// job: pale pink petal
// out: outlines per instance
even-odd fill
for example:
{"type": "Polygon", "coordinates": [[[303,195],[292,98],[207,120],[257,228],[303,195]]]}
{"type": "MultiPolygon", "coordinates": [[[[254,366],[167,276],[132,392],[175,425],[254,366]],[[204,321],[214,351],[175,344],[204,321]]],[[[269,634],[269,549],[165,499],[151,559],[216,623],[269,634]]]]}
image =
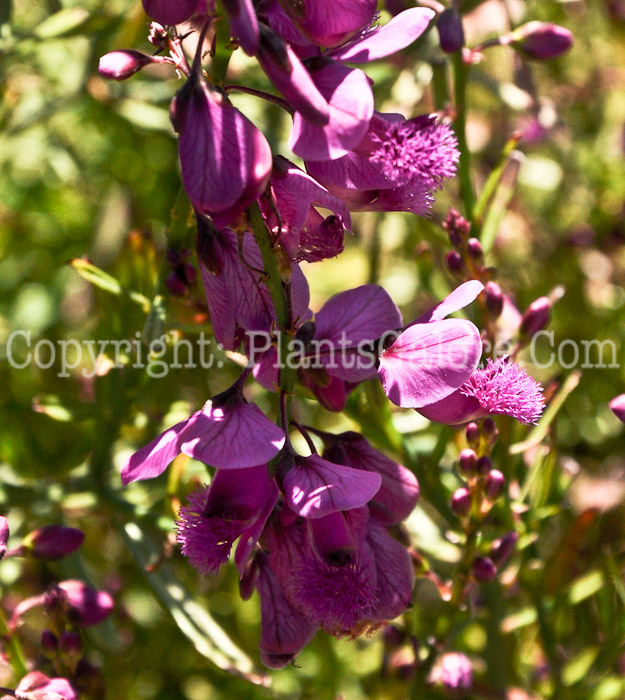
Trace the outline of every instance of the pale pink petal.
{"type": "Polygon", "coordinates": [[[411,324],[442,320],[452,313],[464,308],[474,301],[484,288],[484,286],[479,280],[471,280],[460,285],[448,295],[441,302],[417,319],[411,324]]]}
{"type": "Polygon", "coordinates": [[[612,399],[609,405],[614,414],[622,421],[625,422],[625,394],[622,394],[612,399]]]}
{"type": "Polygon", "coordinates": [[[387,395],[392,402],[403,407],[419,408],[443,399],[468,380],[480,359],[482,348],[479,330],[471,322],[464,320],[449,319],[414,325],[403,332],[391,347],[381,353],[378,374],[387,395]]]}

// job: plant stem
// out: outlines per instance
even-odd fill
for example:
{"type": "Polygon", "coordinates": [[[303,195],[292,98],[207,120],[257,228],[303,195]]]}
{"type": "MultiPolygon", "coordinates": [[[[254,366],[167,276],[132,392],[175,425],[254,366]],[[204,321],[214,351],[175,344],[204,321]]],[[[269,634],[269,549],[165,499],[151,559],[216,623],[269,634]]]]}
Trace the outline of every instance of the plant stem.
{"type": "Polygon", "coordinates": [[[470,154],[468,148],[466,134],[466,93],[468,73],[468,68],[463,60],[461,49],[453,55],[454,74],[454,92],[456,116],[454,126],[460,152],[460,158],[458,167],[460,183],[460,193],[464,205],[466,218],[472,222],[475,197],[470,169],[470,154]]]}
{"type": "MultiPolygon", "coordinates": [[[[11,665],[17,678],[21,679],[28,671],[25,656],[19,640],[13,632],[9,628],[4,615],[4,611],[0,607],[0,634],[4,638],[11,665]]],[[[14,695],[13,691],[10,693],[14,695]]]]}

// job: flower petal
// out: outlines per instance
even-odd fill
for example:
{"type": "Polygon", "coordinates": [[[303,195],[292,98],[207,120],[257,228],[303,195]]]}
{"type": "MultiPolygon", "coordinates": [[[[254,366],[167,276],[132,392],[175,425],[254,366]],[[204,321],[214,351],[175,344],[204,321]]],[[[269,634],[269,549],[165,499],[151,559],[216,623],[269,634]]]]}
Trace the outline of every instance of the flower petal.
{"type": "Polygon", "coordinates": [[[318,518],[329,514],[362,506],[369,502],[380,488],[381,478],[379,474],[359,470],[329,462],[316,455],[300,458],[294,467],[284,476],[283,485],[287,500],[291,508],[300,516],[306,518],[318,518]]]}
{"type": "Polygon", "coordinates": [[[479,280],[471,280],[460,285],[448,295],[441,302],[414,321],[411,325],[441,320],[445,318],[449,315],[467,306],[474,301],[484,288],[484,286],[479,280]]]}
{"type": "Polygon", "coordinates": [[[420,408],[445,398],[466,381],[478,364],[482,349],[479,331],[471,322],[464,320],[449,319],[411,326],[403,332],[391,347],[381,353],[378,374],[386,394],[393,403],[403,407],[420,408]]]}
{"type": "Polygon", "coordinates": [[[465,395],[458,390],[456,390],[444,399],[429,405],[417,409],[419,413],[429,420],[435,422],[447,425],[457,425],[468,422],[488,414],[480,405],[479,401],[474,397],[470,397],[465,395]]]}
{"type": "Polygon", "coordinates": [[[415,7],[405,10],[393,18],[385,25],[359,39],[330,52],[333,58],[350,63],[361,63],[375,60],[395,53],[405,48],[418,38],[424,32],[435,15],[431,9],[415,7]]]}
{"type": "Polygon", "coordinates": [[[193,422],[185,433],[181,442],[180,449],[183,453],[207,464],[223,469],[233,469],[251,467],[268,462],[280,451],[285,441],[284,432],[270,421],[255,404],[241,402],[215,408],[210,400],[199,413],[195,414],[193,422]]]}

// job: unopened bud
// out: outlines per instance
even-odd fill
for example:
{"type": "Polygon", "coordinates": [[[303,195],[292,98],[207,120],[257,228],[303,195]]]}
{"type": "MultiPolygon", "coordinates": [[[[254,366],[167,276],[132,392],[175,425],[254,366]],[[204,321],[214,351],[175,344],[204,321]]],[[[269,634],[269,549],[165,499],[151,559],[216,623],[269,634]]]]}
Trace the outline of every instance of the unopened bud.
{"type": "Polygon", "coordinates": [[[460,254],[456,251],[450,251],[446,256],[446,263],[449,269],[453,273],[458,273],[464,269],[464,262],[460,254]]]}
{"type": "Polygon", "coordinates": [[[504,490],[506,482],[504,475],[500,470],[492,469],[486,476],[484,482],[484,492],[486,496],[491,502],[494,501],[501,496],[504,490]]]}
{"type": "Polygon", "coordinates": [[[556,24],[537,21],[533,21],[523,25],[499,40],[503,45],[510,44],[528,58],[538,60],[547,60],[559,57],[571,48],[573,41],[573,36],[570,31],[556,24]]]}
{"type": "Polygon", "coordinates": [[[58,588],[62,590],[66,596],[71,609],[76,615],[79,621],[82,626],[91,626],[97,624],[106,618],[112,611],[114,604],[112,597],[106,592],[96,590],[88,586],[81,581],[77,580],[67,580],[58,584],[58,588]]]}
{"type": "Polygon", "coordinates": [[[383,636],[384,644],[387,649],[397,649],[406,641],[406,634],[405,630],[390,624],[383,628],[383,636]]]}
{"type": "Polygon", "coordinates": [[[551,302],[547,297],[543,296],[532,302],[523,315],[519,330],[521,338],[528,339],[547,326],[551,317],[551,302]]]}
{"type": "Polygon", "coordinates": [[[440,679],[441,684],[447,689],[455,693],[459,691],[467,691],[471,689],[473,682],[473,670],[471,662],[467,656],[461,653],[455,652],[443,654],[441,659],[438,673],[436,674],[440,679]]]}
{"type": "Polygon", "coordinates": [[[47,658],[52,658],[55,656],[58,644],[58,640],[56,636],[52,631],[48,629],[44,629],[41,634],[40,640],[43,651],[47,658]]]}
{"type": "Polygon", "coordinates": [[[456,490],[452,496],[451,505],[452,510],[457,516],[462,517],[468,514],[471,508],[471,495],[468,489],[464,487],[461,487],[456,490]]]}
{"type": "Polygon", "coordinates": [[[470,257],[475,260],[479,261],[483,259],[483,250],[482,246],[480,242],[477,238],[469,238],[467,245],[467,251],[470,257]]]}
{"type": "Polygon", "coordinates": [[[489,281],[485,286],[485,297],[486,307],[492,319],[497,319],[503,311],[504,299],[503,293],[500,287],[496,282],[489,281]]]}
{"type": "Polygon", "coordinates": [[[468,444],[472,447],[478,447],[480,440],[480,431],[478,426],[475,422],[471,422],[467,424],[465,431],[465,436],[468,444]]]}
{"type": "Polygon", "coordinates": [[[502,566],[510,557],[514,551],[519,537],[517,531],[512,531],[501,538],[494,541],[491,548],[490,557],[497,566],[502,566]]]}
{"type": "Polygon", "coordinates": [[[476,467],[476,473],[482,476],[487,475],[491,471],[492,465],[490,458],[487,456],[482,456],[477,460],[476,467]]]}
{"type": "Polygon", "coordinates": [[[20,547],[20,553],[24,556],[50,561],[62,559],[75,551],[82,545],[84,538],[84,533],[78,529],[56,525],[49,525],[36,529],[24,538],[20,547]]]}
{"type": "Polygon", "coordinates": [[[437,27],[439,33],[440,45],[442,50],[447,53],[454,53],[464,47],[465,37],[462,20],[459,14],[449,7],[438,16],[437,27]]]}
{"type": "Polygon", "coordinates": [[[449,238],[452,245],[457,248],[461,246],[463,242],[469,235],[471,227],[470,223],[454,208],[451,208],[443,224],[443,228],[448,232],[449,238]]]}
{"type": "Polygon", "coordinates": [[[8,540],[10,533],[8,521],[6,517],[0,515],[0,559],[2,559],[7,551],[7,546],[8,540]]]}
{"type": "Polygon", "coordinates": [[[609,406],[610,408],[617,418],[623,422],[625,422],[625,394],[621,394],[610,401],[609,406]]]}
{"type": "Polygon", "coordinates": [[[165,282],[167,289],[172,296],[179,297],[184,297],[187,292],[187,288],[184,282],[181,278],[178,273],[174,271],[169,274],[166,279],[165,282]]]}
{"type": "Polygon", "coordinates": [[[472,568],[473,574],[476,580],[483,583],[491,581],[496,577],[497,569],[493,561],[488,557],[477,557],[473,562],[473,566],[472,568]]]}
{"type": "Polygon", "coordinates": [[[484,420],[482,428],[484,436],[488,438],[490,442],[493,442],[497,437],[499,433],[497,426],[495,422],[491,417],[488,417],[484,420]]]}
{"type": "Polygon", "coordinates": [[[101,57],[99,62],[98,71],[104,78],[120,81],[129,78],[150,63],[154,62],[153,57],[135,50],[120,50],[108,53],[101,57]]]}
{"type": "Polygon", "coordinates": [[[460,468],[464,474],[469,475],[475,474],[478,457],[475,451],[471,449],[464,449],[460,452],[459,459],[459,464],[460,468]]]}
{"type": "Polygon", "coordinates": [[[146,13],[150,18],[163,25],[174,25],[182,23],[191,17],[194,13],[198,5],[197,0],[143,0],[143,6],[146,13]]]}

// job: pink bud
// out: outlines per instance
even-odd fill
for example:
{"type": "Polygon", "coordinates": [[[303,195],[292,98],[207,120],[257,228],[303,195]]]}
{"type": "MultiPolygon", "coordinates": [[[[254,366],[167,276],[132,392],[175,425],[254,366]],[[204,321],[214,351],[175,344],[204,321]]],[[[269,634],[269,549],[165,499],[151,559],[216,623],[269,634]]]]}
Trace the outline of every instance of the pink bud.
{"type": "Polygon", "coordinates": [[[465,432],[465,436],[468,443],[470,445],[473,447],[478,447],[480,440],[480,431],[478,425],[474,422],[470,422],[466,427],[465,432]]]}
{"type": "Polygon", "coordinates": [[[456,251],[450,251],[446,256],[446,262],[448,267],[450,271],[455,273],[461,271],[464,267],[464,263],[462,258],[460,254],[456,251]]]}
{"type": "Polygon", "coordinates": [[[64,558],[78,549],[84,541],[84,533],[78,529],[56,525],[51,525],[38,528],[25,537],[20,548],[22,555],[49,561],[55,561],[64,558]]]}
{"type": "Polygon", "coordinates": [[[494,579],[497,573],[497,569],[493,561],[487,557],[477,557],[473,563],[473,574],[476,580],[480,582],[488,582],[494,579]]]}
{"type": "Polygon", "coordinates": [[[451,508],[456,515],[460,517],[467,515],[469,513],[471,506],[471,495],[467,488],[461,487],[454,492],[451,502],[451,508]]]}
{"type": "Polygon", "coordinates": [[[467,245],[467,251],[470,257],[477,261],[482,260],[483,256],[483,250],[482,246],[480,242],[477,238],[469,238],[467,245]]]}
{"type": "Polygon", "coordinates": [[[530,338],[535,334],[546,327],[550,320],[551,316],[551,302],[548,297],[543,296],[532,302],[523,315],[520,327],[520,333],[521,337],[526,339],[530,338]]]}
{"type": "Polygon", "coordinates": [[[440,661],[440,680],[443,686],[449,690],[456,692],[469,690],[473,683],[473,670],[471,662],[467,656],[461,653],[455,652],[445,654],[440,661]]]}
{"type": "Polygon", "coordinates": [[[502,566],[510,557],[514,551],[519,537],[517,531],[512,531],[501,538],[493,542],[490,553],[490,557],[497,566],[502,566]]]}
{"type": "Polygon", "coordinates": [[[528,58],[538,60],[547,60],[559,57],[571,48],[573,41],[573,36],[569,30],[555,24],[537,21],[533,21],[523,25],[499,41],[503,44],[510,44],[528,58]]]}
{"type": "Polygon", "coordinates": [[[0,559],[3,558],[7,551],[7,544],[10,532],[9,528],[8,521],[5,516],[0,516],[0,559]]]}
{"type": "Polygon", "coordinates": [[[613,398],[609,405],[610,408],[617,418],[623,422],[625,422],[625,393],[613,398]]]}
{"type": "Polygon", "coordinates": [[[477,461],[477,455],[475,451],[471,449],[463,449],[459,456],[459,462],[460,468],[464,474],[471,475],[475,473],[477,461]]]}
{"type": "Polygon", "coordinates": [[[110,614],[114,606],[113,598],[106,591],[99,591],[91,588],[79,580],[67,580],[58,584],[59,588],[63,590],[67,596],[70,606],[78,615],[83,626],[90,626],[98,624],[110,614]]]}
{"type": "Polygon", "coordinates": [[[448,7],[438,16],[437,27],[439,33],[440,45],[442,50],[447,53],[454,53],[462,48],[465,40],[465,36],[461,16],[454,10],[448,7]]]}
{"type": "Polygon", "coordinates": [[[120,81],[128,78],[150,63],[154,62],[154,59],[150,56],[141,52],[133,50],[120,50],[108,53],[100,58],[98,69],[99,73],[105,78],[120,81]]]}
{"type": "Polygon", "coordinates": [[[484,489],[486,497],[491,501],[494,501],[501,496],[504,490],[506,482],[504,475],[501,471],[494,469],[487,474],[484,483],[484,489]]]}
{"type": "Polygon", "coordinates": [[[501,288],[497,283],[490,281],[485,285],[485,296],[486,306],[489,312],[489,315],[494,319],[498,318],[501,314],[503,310],[504,298],[501,288]]]}

